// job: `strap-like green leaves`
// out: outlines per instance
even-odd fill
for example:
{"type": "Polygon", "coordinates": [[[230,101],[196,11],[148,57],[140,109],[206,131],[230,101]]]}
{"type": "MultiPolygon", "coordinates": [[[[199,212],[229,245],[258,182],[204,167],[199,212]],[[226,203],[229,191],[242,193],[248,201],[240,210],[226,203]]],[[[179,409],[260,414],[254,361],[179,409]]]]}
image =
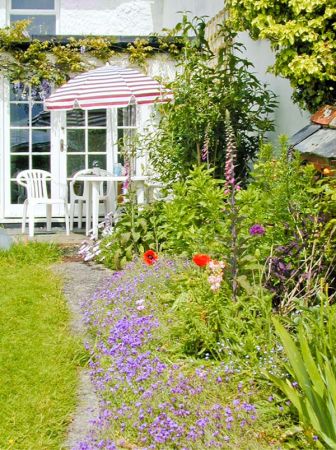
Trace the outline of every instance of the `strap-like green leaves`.
{"type": "Polygon", "coordinates": [[[314,359],[312,351],[310,350],[309,343],[302,327],[299,328],[298,338],[299,348],[296,344],[286,329],[282,326],[278,320],[273,319],[276,330],[282,342],[289,361],[287,367],[289,373],[298,384],[298,389],[294,388],[288,379],[285,381],[280,378],[270,374],[265,374],[288,398],[297,410],[301,421],[306,427],[313,428],[329,448],[336,449],[336,360],[329,361],[325,355],[320,354],[314,359]]]}

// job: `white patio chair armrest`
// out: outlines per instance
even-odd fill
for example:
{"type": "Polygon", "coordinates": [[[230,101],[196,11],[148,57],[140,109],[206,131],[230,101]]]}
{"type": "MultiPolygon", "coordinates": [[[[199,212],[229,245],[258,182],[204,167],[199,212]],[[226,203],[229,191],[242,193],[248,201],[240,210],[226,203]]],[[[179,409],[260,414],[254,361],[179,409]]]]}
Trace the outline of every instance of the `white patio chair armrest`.
{"type": "Polygon", "coordinates": [[[16,177],[16,182],[20,185],[24,187],[27,187],[27,182],[24,176],[22,176],[22,173],[19,173],[16,177]]]}
{"type": "Polygon", "coordinates": [[[69,184],[69,189],[71,195],[74,191],[74,185],[76,181],[77,180],[71,180],[69,184]]]}

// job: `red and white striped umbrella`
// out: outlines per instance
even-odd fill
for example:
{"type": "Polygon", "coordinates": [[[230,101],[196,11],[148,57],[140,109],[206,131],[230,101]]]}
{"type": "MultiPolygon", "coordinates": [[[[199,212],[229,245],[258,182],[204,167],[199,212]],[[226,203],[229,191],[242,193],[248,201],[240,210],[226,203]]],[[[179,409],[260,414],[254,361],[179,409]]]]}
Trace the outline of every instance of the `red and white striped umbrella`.
{"type": "Polygon", "coordinates": [[[118,107],[126,107],[132,102],[139,104],[152,104],[156,102],[166,102],[172,99],[172,93],[150,77],[144,75],[138,71],[133,69],[107,65],[87,72],[79,75],[75,77],[59,88],[45,100],[45,108],[48,110],[70,110],[74,108],[91,109],[118,107]]]}

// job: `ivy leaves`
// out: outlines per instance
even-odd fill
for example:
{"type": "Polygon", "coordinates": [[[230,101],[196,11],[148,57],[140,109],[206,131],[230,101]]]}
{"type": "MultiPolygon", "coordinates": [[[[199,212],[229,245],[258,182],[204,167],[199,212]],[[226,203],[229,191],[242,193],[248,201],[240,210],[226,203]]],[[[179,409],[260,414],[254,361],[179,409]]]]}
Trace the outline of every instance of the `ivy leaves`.
{"type": "Polygon", "coordinates": [[[335,27],[336,9],[336,3],[329,0],[283,0],[279,1],[259,0],[228,0],[228,8],[230,12],[230,25],[237,30],[248,30],[252,38],[269,39],[276,56],[275,64],[270,69],[274,74],[283,76],[289,80],[294,90],[293,99],[301,106],[313,112],[324,103],[334,103],[336,98],[336,70],[335,66],[336,48],[336,31],[335,27]]]}

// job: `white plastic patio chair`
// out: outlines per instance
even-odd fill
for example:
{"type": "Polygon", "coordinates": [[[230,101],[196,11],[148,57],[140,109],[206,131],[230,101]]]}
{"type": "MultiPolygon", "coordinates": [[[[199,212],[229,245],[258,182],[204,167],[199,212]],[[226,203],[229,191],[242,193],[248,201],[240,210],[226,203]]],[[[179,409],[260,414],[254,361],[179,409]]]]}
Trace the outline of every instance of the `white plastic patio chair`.
{"type": "Polygon", "coordinates": [[[35,211],[35,206],[42,204],[46,205],[47,231],[51,231],[52,205],[55,204],[63,204],[64,208],[66,234],[69,235],[69,218],[68,205],[65,198],[55,198],[49,197],[46,183],[52,179],[50,172],[42,170],[33,169],[31,170],[25,170],[19,173],[16,178],[17,183],[26,188],[27,196],[23,206],[22,233],[25,233],[25,229],[27,218],[27,214],[28,212],[29,232],[29,236],[34,237],[35,211]]]}
{"type": "MultiPolygon", "coordinates": [[[[89,197],[88,186],[84,181],[78,181],[77,178],[81,176],[89,175],[106,176],[111,176],[113,175],[104,169],[96,168],[87,169],[81,170],[75,173],[69,185],[70,189],[70,230],[73,230],[75,218],[75,205],[78,201],[78,213],[77,218],[78,228],[82,229],[83,211],[83,203],[85,202],[87,207],[87,202],[89,197]]],[[[110,201],[112,201],[112,195],[114,187],[113,181],[101,181],[100,190],[99,201],[104,203],[105,217],[110,211],[110,201]]],[[[87,211],[85,217],[87,223],[90,219],[87,216],[87,211]]],[[[88,224],[87,225],[87,230],[89,229],[88,224]]]]}

